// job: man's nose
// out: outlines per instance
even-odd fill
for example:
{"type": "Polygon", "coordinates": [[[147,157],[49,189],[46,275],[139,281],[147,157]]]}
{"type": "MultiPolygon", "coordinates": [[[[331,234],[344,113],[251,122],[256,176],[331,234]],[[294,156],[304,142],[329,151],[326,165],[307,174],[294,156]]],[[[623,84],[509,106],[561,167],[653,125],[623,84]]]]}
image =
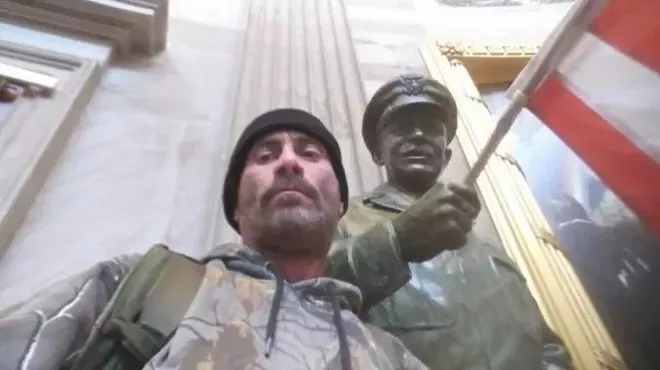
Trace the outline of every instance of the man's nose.
{"type": "Polygon", "coordinates": [[[413,127],[411,135],[413,137],[420,137],[424,136],[424,132],[418,127],[413,127]]]}
{"type": "Polygon", "coordinates": [[[302,176],[303,172],[303,168],[300,162],[300,158],[293,150],[289,149],[284,149],[279,158],[277,166],[275,171],[279,175],[292,174],[302,176]]]}

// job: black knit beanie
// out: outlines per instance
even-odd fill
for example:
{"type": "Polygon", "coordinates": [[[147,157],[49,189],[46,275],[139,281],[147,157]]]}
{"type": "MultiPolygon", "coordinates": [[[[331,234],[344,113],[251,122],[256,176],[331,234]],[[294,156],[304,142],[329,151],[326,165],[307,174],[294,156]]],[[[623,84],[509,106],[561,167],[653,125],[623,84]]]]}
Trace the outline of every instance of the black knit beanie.
{"type": "Polygon", "coordinates": [[[344,213],[348,204],[348,187],[345,172],[342,164],[340,147],[332,134],[318,118],[311,114],[301,110],[288,108],[286,109],[278,109],[267,112],[254,119],[245,129],[237,141],[229,163],[229,167],[225,177],[223,193],[223,201],[225,216],[230,225],[238,232],[238,225],[234,219],[234,212],[237,204],[239,184],[248,154],[256,140],[274,131],[289,130],[297,131],[306,134],[320,142],[325,148],[327,152],[339,184],[340,196],[344,206],[344,213]]]}

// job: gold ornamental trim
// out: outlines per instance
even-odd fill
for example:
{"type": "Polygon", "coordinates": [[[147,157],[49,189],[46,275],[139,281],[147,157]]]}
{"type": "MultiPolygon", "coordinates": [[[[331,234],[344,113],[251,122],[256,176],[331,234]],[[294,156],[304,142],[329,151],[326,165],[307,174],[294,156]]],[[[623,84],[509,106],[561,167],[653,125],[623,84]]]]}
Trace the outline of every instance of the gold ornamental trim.
{"type": "Polygon", "coordinates": [[[513,81],[518,74],[540,48],[539,46],[529,45],[478,45],[446,43],[435,43],[437,49],[451,61],[456,60],[463,64],[470,74],[474,82],[478,85],[499,84],[513,81]]]}
{"type": "MultiPolygon", "coordinates": [[[[570,263],[556,246],[556,239],[530,190],[516,161],[509,155],[494,155],[477,181],[477,185],[484,200],[484,207],[490,214],[505,250],[520,268],[548,323],[563,339],[574,360],[575,367],[580,370],[594,370],[625,369],[625,365],[607,330],[579,281],[570,263]]],[[[429,42],[421,47],[421,52],[431,76],[446,85],[456,99],[459,115],[459,122],[456,137],[470,165],[474,164],[481,150],[495,127],[494,120],[481,98],[477,85],[482,84],[511,82],[539,48],[534,47],[458,46],[429,42]]],[[[511,153],[505,140],[499,149],[499,153],[511,153]]]]}

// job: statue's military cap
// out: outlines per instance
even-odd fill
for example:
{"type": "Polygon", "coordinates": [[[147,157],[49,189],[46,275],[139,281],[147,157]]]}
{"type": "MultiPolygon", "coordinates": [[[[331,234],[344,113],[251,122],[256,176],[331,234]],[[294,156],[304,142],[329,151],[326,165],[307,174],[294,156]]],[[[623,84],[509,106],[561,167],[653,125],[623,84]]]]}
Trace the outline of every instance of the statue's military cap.
{"type": "Polygon", "coordinates": [[[377,133],[383,123],[387,122],[388,116],[403,107],[413,105],[422,105],[435,106],[440,111],[447,115],[447,142],[452,141],[455,135],[457,124],[457,109],[455,101],[448,89],[437,81],[424,75],[406,74],[392,79],[379,88],[369,102],[363,116],[362,129],[363,139],[367,147],[372,154],[377,154],[378,137],[377,133]]]}

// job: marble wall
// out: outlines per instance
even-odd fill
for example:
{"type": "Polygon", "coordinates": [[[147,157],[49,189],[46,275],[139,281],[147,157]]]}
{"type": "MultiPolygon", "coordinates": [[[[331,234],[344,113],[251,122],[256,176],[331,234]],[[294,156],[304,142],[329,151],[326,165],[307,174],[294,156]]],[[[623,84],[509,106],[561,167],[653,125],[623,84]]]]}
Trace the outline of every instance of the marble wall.
{"type": "Polygon", "coordinates": [[[96,261],[126,252],[142,252],[155,242],[165,242],[193,255],[200,254],[210,196],[213,187],[220,185],[209,180],[218,168],[212,161],[218,148],[215,144],[223,135],[228,88],[235,60],[235,47],[246,27],[243,4],[203,0],[171,0],[167,51],[153,58],[124,59],[111,64],[66,149],[35,202],[26,220],[0,261],[0,307],[24,297],[38,287],[82,269],[96,261]]]}

